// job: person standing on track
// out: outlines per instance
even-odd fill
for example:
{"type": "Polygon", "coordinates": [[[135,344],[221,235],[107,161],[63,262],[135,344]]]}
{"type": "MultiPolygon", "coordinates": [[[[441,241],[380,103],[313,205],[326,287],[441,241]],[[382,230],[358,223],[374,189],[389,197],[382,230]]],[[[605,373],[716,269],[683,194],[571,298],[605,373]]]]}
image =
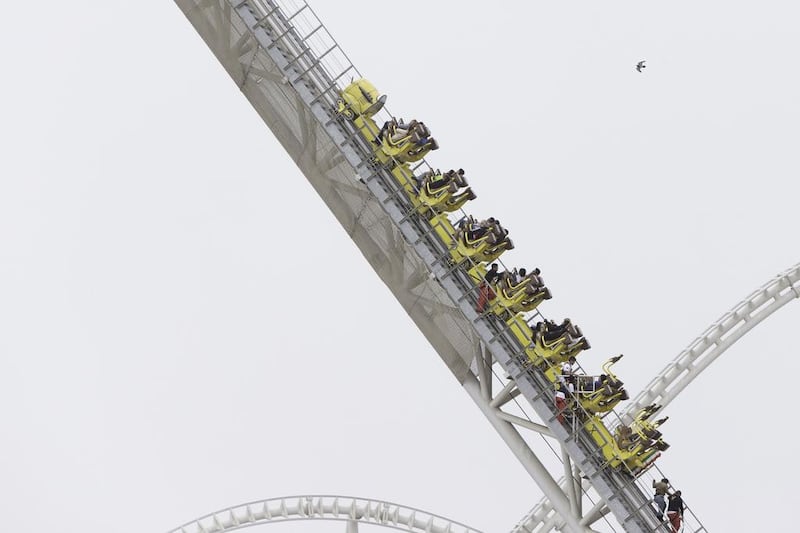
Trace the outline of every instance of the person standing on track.
{"type": "Polygon", "coordinates": [[[484,281],[480,284],[478,302],[475,310],[479,313],[483,312],[487,303],[496,297],[493,286],[499,278],[500,274],[498,270],[499,267],[497,263],[493,263],[490,267],[490,269],[484,277],[484,281]]]}
{"type": "Polygon", "coordinates": [[[665,497],[668,493],[669,482],[667,478],[663,478],[659,481],[653,480],[652,486],[655,490],[654,501],[658,508],[656,515],[660,521],[664,519],[664,514],[667,504],[665,497]]]}
{"type": "Polygon", "coordinates": [[[685,507],[684,503],[681,496],[681,492],[679,489],[669,496],[669,502],[667,510],[667,516],[672,527],[672,533],[678,533],[680,529],[685,507]]]}

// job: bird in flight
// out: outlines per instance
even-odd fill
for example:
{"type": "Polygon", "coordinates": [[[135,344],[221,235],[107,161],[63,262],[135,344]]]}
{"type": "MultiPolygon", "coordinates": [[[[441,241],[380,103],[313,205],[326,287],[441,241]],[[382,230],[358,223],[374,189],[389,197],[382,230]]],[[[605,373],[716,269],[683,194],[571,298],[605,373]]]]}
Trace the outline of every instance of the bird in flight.
{"type": "Polygon", "coordinates": [[[646,68],[644,60],[637,62],[636,67],[635,67],[638,72],[642,72],[642,69],[646,68]]]}

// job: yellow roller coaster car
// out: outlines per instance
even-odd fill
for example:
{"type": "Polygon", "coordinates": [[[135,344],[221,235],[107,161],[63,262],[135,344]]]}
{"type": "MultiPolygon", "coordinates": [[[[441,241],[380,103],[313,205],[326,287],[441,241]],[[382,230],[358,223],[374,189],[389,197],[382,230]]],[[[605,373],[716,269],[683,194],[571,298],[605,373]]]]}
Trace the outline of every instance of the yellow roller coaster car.
{"type": "Polygon", "coordinates": [[[458,210],[468,201],[476,198],[475,194],[468,185],[462,169],[458,171],[452,170],[445,172],[429,170],[418,178],[419,188],[419,199],[422,204],[437,212],[452,212],[458,210]]]}
{"type": "Polygon", "coordinates": [[[661,452],[670,447],[660,437],[653,439],[639,432],[645,428],[649,432],[653,432],[657,426],[664,422],[667,418],[654,422],[650,422],[646,419],[652,415],[651,407],[643,409],[637,413],[635,422],[630,426],[621,425],[615,428],[614,435],[608,430],[599,418],[595,416],[590,417],[583,426],[600,448],[605,459],[612,468],[622,468],[635,476],[639,475],[659,457],[661,452]]]}
{"type": "Polygon", "coordinates": [[[412,120],[408,125],[393,119],[384,125],[379,133],[380,148],[389,160],[401,163],[415,162],[423,159],[428,152],[438,149],[438,143],[431,137],[429,129],[420,121],[412,120]]]}
{"type": "Polygon", "coordinates": [[[336,107],[337,116],[344,117],[353,123],[370,146],[376,160],[387,167],[407,193],[409,198],[422,215],[431,216],[437,213],[454,211],[462,207],[465,202],[475,198],[475,194],[463,181],[463,171],[456,181],[452,175],[445,175],[438,179],[434,179],[425,187],[421,187],[426,175],[416,178],[407,163],[421,160],[429,151],[439,148],[424,123],[413,120],[407,124],[393,118],[379,128],[373,116],[384,107],[386,96],[382,96],[372,83],[365,79],[355,80],[340,92],[336,107]],[[455,182],[459,186],[454,190],[451,184],[442,188],[441,178],[455,182]]]}
{"type": "Polygon", "coordinates": [[[590,345],[587,339],[581,335],[576,337],[564,332],[554,338],[548,336],[547,328],[544,322],[537,323],[532,350],[535,357],[531,360],[536,365],[554,368],[568,360],[571,357],[576,357],[581,351],[590,349],[590,345]]]}
{"type": "MultiPolygon", "coordinates": [[[[352,122],[370,147],[376,161],[388,168],[417,210],[428,218],[432,229],[448,249],[453,262],[472,261],[473,265],[469,273],[476,286],[483,286],[486,265],[514,246],[505,229],[494,218],[479,222],[472,217],[465,218],[456,230],[445,213],[456,211],[475,196],[463,176],[463,171],[445,173],[430,171],[416,178],[408,163],[420,160],[438,145],[424,124],[415,120],[406,124],[393,118],[379,128],[373,117],[384,107],[386,99],[366,78],[351,82],[340,94],[335,107],[336,114],[352,122]]],[[[604,375],[591,379],[591,387],[586,386],[587,375],[579,379],[576,394],[580,407],[578,418],[583,428],[597,445],[609,466],[631,472],[635,476],[645,470],[669,445],[664,442],[657,428],[667,420],[649,421],[658,408],[655,404],[639,411],[630,426],[619,425],[611,432],[598,416],[609,411],[628,396],[620,381],[611,371],[611,366],[619,360],[620,356],[607,361],[603,366],[604,375]]],[[[557,383],[561,364],[591,346],[581,332],[567,320],[560,325],[546,321],[538,323],[534,330],[527,323],[523,313],[533,310],[550,295],[542,281],[531,278],[518,279],[507,276],[498,281],[485,295],[491,310],[505,321],[510,331],[520,342],[532,364],[542,370],[551,382],[557,383]]]]}
{"type": "Polygon", "coordinates": [[[418,195],[417,180],[410,168],[404,164],[393,166],[390,171],[400,185],[403,187],[414,206],[422,212],[427,210],[419,199],[418,195]]]}
{"type": "Polygon", "coordinates": [[[591,414],[606,413],[615,407],[620,401],[627,400],[629,396],[622,383],[612,371],[611,367],[622,358],[622,354],[609,359],[602,366],[603,374],[599,376],[579,376],[576,394],[581,407],[586,412],[591,414]]]}
{"type": "Polygon", "coordinates": [[[513,242],[508,236],[508,232],[495,219],[491,218],[478,222],[474,217],[469,216],[461,221],[456,234],[456,248],[451,251],[454,261],[459,262],[467,258],[471,259],[475,262],[491,262],[498,258],[503,252],[514,248],[513,242]]]}
{"type": "Polygon", "coordinates": [[[518,313],[505,319],[510,331],[525,348],[525,352],[532,365],[544,370],[550,381],[556,382],[555,374],[560,364],[566,361],[571,357],[576,357],[583,351],[592,348],[587,339],[581,335],[577,337],[569,336],[566,332],[551,340],[546,340],[542,332],[546,329],[541,322],[536,326],[537,331],[532,330],[526,321],[524,315],[518,313]],[[552,369],[548,374],[548,369],[552,369]]]}
{"type": "Polygon", "coordinates": [[[446,214],[436,214],[429,218],[428,222],[442,242],[449,248],[453,248],[455,245],[455,236],[457,232],[456,230],[448,218],[446,214]]]}
{"type": "Polygon", "coordinates": [[[496,297],[492,306],[493,310],[498,314],[507,311],[514,314],[524,312],[532,311],[544,300],[552,298],[550,291],[545,286],[537,287],[533,282],[533,278],[527,276],[517,283],[511,273],[505,272],[500,277],[495,286],[496,297]]]}
{"type": "Polygon", "coordinates": [[[337,112],[349,119],[353,120],[360,116],[362,120],[373,116],[382,109],[386,101],[386,95],[381,96],[379,92],[372,83],[365,79],[360,79],[353,82],[349,85],[340,93],[340,97],[337,101],[337,112]]]}

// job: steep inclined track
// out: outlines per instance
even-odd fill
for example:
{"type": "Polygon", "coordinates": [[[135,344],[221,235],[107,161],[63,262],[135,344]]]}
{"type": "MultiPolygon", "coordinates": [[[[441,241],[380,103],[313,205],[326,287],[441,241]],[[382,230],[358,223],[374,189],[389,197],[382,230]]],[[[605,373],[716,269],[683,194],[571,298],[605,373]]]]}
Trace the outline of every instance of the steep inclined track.
{"type": "MultiPolygon", "coordinates": [[[[800,262],[774,277],[754,291],[714,322],[655,377],[631,402],[620,417],[628,422],[637,410],[653,403],[661,405],[662,410],[705,369],[737,341],[753,328],[786,304],[800,297],[800,262]]],[[[511,533],[543,533],[559,526],[561,521],[547,499],[543,499],[513,528],[511,533]]],[[[566,482],[563,477],[558,484],[563,487],[566,482]]]]}
{"type": "MultiPolygon", "coordinates": [[[[479,315],[475,310],[475,286],[464,267],[451,263],[449,250],[425,218],[421,217],[388,169],[375,163],[373,149],[353,125],[335,114],[336,102],[345,80],[362,77],[307,4],[301,1],[249,0],[175,0],[239,88],[283,146],[375,270],[543,492],[569,532],[591,531],[590,525],[612,514],[621,528],[630,532],[663,531],[649,508],[649,489],[626,473],[609,468],[597,444],[583,430],[574,431],[556,420],[551,382],[539,370],[531,368],[524,347],[503,321],[493,314],[479,315]],[[562,470],[578,480],[563,491],[520,432],[536,432],[558,442],[562,470]],[[601,500],[583,514],[579,478],[572,472],[584,474],[601,500]],[[502,409],[521,396],[526,400],[526,413],[532,411],[541,422],[502,409]],[[496,395],[493,390],[493,376],[498,367],[512,379],[496,395]]],[[[413,168],[429,168],[424,161],[413,168]]],[[[384,120],[390,117],[387,110],[382,110],[384,120]]]]}

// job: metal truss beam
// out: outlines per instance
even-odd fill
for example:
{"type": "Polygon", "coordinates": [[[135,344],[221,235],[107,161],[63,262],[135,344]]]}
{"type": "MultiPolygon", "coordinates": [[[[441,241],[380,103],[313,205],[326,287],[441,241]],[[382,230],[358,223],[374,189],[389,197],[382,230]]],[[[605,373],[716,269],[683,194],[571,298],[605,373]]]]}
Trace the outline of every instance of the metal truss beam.
{"type": "MultiPolygon", "coordinates": [[[[740,338],[782,307],[800,297],[800,262],[774,277],[750,294],[708,327],[705,331],[694,340],[645,387],[631,402],[620,416],[628,424],[638,410],[653,403],[660,404],[662,411],[684,389],[740,338]]],[[[542,533],[561,527],[562,522],[546,496],[513,527],[510,533],[542,533]]],[[[563,477],[559,482],[559,486],[566,485],[563,477]]],[[[584,488],[589,489],[588,483],[584,483],[584,488]]]]}

